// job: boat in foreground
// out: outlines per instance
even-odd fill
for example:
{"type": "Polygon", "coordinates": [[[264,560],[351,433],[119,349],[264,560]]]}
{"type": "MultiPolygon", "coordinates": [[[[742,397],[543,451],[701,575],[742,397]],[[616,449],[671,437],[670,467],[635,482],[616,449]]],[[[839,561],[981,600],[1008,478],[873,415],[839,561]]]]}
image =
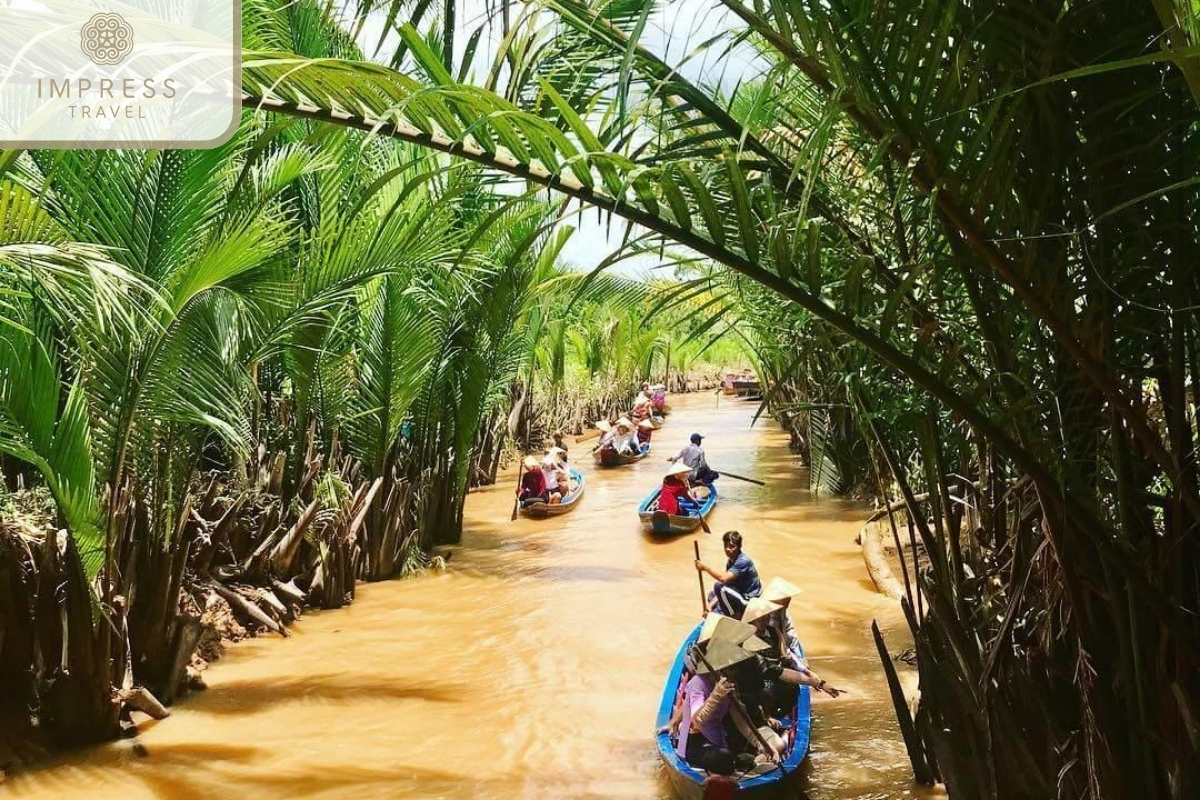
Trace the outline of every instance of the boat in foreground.
{"type": "MultiPolygon", "coordinates": [[[[777,766],[772,764],[758,766],[748,772],[731,776],[738,782],[733,796],[741,800],[778,796],[778,791],[795,772],[807,754],[811,723],[811,689],[807,686],[800,686],[795,705],[790,715],[782,719],[787,747],[782,764],[777,766]]],[[[675,742],[669,733],[663,732],[656,735],[659,752],[666,768],[666,774],[677,796],[686,800],[706,800],[704,781],[710,774],[691,766],[676,753],[675,742]]],[[[685,639],[668,674],[656,722],[656,729],[660,729],[669,722],[676,703],[691,675],[686,668],[684,657],[688,649],[698,638],[702,626],[697,625],[685,639]]]]}
{"type": "Polygon", "coordinates": [[[700,526],[702,518],[707,516],[718,500],[718,492],[715,486],[709,486],[709,493],[701,503],[699,515],[671,515],[657,510],[658,498],[662,487],[657,488],[639,505],[638,512],[644,530],[652,534],[663,536],[678,535],[690,532],[700,526]]]}
{"type": "Polygon", "coordinates": [[[598,450],[594,453],[594,457],[598,465],[602,467],[611,467],[631,464],[641,460],[649,454],[651,447],[650,443],[642,443],[640,452],[634,455],[622,454],[612,449],[606,448],[598,450]]]}
{"type": "Polygon", "coordinates": [[[572,468],[569,472],[575,488],[558,503],[554,504],[538,501],[521,506],[520,513],[531,518],[543,518],[565,514],[573,510],[582,496],[585,488],[585,480],[583,474],[572,468]]]}

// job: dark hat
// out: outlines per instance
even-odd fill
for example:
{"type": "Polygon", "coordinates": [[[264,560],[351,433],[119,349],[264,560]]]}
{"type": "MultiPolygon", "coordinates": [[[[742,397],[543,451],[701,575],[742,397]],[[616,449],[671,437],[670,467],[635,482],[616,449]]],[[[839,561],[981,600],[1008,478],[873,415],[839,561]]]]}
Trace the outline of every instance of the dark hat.
{"type": "Polygon", "coordinates": [[[692,433],[690,437],[690,441],[695,444],[699,444],[704,437],[699,433],[692,433]]]}

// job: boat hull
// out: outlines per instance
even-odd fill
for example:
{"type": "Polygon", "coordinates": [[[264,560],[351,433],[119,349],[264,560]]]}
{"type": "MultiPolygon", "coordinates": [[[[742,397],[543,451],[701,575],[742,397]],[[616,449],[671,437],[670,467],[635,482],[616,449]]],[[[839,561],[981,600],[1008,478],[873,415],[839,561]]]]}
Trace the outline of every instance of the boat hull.
{"type": "MultiPolygon", "coordinates": [[[[811,726],[811,689],[807,686],[801,686],[790,718],[785,721],[789,743],[781,769],[743,777],[739,780],[735,796],[741,800],[776,797],[788,786],[807,753],[811,726]]],[[[675,745],[669,733],[657,733],[656,742],[671,786],[677,796],[689,800],[703,800],[704,794],[703,783],[708,774],[691,766],[675,753],[675,745]]],[[[685,680],[691,676],[686,673],[684,657],[687,650],[697,639],[701,626],[697,625],[685,639],[679,650],[666,679],[656,723],[656,730],[668,724],[685,680]]]]}
{"type": "Polygon", "coordinates": [[[570,474],[572,479],[576,484],[576,488],[559,503],[555,504],[537,502],[521,506],[520,511],[524,516],[537,519],[562,515],[574,510],[583,494],[585,486],[584,476],[577,470],[571,469],[570,474]]]}
{"type": "Polygon", "coordinates": [[[634,455],[620,454],[613,450],[607,449],[597,450],[593,455],[598,466],[605,467],[614,467],[636,463],[644,458],[649,454],[651,447],[650,442],[642,443],[640,454],[634,455]]]}
{"type": "Polygon", "coordinates": [[[719,498],[717,489],[714,485],[701,505],[699,516],[683,515],[670,515],[656,510],[657,502],[661,487],[653,491],[639,506],[638,512],[644,530],[656,536],[670,536],[681,535],[692,531],[701,526],[701,519],[709,514],[719,498]]]}

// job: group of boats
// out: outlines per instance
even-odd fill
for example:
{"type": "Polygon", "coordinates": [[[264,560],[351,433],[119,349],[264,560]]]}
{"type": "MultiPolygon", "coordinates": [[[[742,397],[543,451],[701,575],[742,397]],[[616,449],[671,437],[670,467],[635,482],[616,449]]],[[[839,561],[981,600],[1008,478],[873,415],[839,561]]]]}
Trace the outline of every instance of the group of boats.
{"type": "MultiPolygon", "coordinates": [[[[728,777],[715,776],[693,766],[679,756],[669,733],[661,732],[656,735],[659,751],[673,789],[679,796],[688,800],[723,800],[727,798],[757,798],[773,796],[785,780],[792,776],[807,753],[811,720],[809,687],[801,686],[792,713],[782,720],[787,748],[781,763],[760,764],[742,774],[728,777]]],[[[657,487],[639,504],[638,512],[643,530],[656,537],[670,537],[689,533],[706,524],[704,520],[717,504],[720,495],[714,485],[709,485],[707,493],[702,499],[698,514],[671,515],[657,509],[661,486],[657,487]]],[[[684,640],[666,678],[656,726],[661,729],[670,718],[676,703],[692,674],[688,671],[686,654],[700,635],[701,626],[697,625],[684,640]]],[[[583,496],[586,483],[585,475],[573,466],[569,470],[572,490],[557,503],[535,501],[522,506],[521,511],[527,517],[544,518],[566,514],[575,509],[583,496]]],[[[596,465],[602,468],[614,468],[636,464],[650,456],[651,442],[644,442],[637,453],[619,453],[611,449],[597,448],[593,454],[596,465]]],[[[661,417],[653,418],[656,428],[661,426],[661,417]]]]}

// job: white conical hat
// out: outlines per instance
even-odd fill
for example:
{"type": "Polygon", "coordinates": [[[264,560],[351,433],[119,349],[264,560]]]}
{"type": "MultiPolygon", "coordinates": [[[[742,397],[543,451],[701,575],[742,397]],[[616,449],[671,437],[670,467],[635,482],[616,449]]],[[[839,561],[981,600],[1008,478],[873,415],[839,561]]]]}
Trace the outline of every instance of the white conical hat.
{"type": "Polygon", "coordinates": [[[802,590],[798,588],[782,577],[774,577],[767,585],[762,594],[762,597],[773,602],[778,603],[799,595],[802,590]]]}
{"type": "Polygon", "coordinates": [[[667,472],[665,476],[687,474],[692,472],[692,468],[686,465],[683,461],[676,462],[667,472]]]}
{"type": "Polygon", "coordinates": [[[742,622],[751,623],[780,609],[782,606],[765,598],[760,596],[752,599],[747,604],[742,615],[742,622]]]}
{"type": "Polygon", "coordinates": [[[595,427],[603,432],[607,432],[611,430],[612,426],[610,422],[606,420],[600,420],[595,423],[595,427]]]}

